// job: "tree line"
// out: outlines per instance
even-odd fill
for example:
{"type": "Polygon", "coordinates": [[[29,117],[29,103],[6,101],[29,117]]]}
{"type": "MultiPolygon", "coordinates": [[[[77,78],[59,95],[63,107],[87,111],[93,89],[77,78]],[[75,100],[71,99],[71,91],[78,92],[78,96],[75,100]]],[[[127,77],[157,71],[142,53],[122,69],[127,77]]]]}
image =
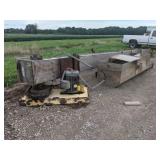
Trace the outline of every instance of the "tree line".
{"type": "Polygon", "coordinates": [[[37,25],[35,24],[29,24],[27,25],[26,25],[25,29],[21,29],[15,28],[4,29],[4,33],[18,33],[35,34],[58,34],[81,35],[120,35],[127,34],[140,35],[145,33],[147,28],[148,27],[143,26],[137,27],[136,28],[130,27],[125,28],[123,27],[112,26],[108,27],[92,29],[88,29],[80,27],[67,27],[55,29],[38,29],[37,25]]]}

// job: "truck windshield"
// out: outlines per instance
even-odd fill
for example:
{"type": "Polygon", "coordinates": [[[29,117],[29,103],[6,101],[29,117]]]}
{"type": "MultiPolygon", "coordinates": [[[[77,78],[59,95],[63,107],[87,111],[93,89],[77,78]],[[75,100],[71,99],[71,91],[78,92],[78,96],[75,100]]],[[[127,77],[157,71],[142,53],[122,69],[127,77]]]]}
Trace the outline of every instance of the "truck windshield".
{"type": "Polygon", "coordinates": [[[156,32],[155,30],[152,34],[153,37],[156,37],[156,32]]]}

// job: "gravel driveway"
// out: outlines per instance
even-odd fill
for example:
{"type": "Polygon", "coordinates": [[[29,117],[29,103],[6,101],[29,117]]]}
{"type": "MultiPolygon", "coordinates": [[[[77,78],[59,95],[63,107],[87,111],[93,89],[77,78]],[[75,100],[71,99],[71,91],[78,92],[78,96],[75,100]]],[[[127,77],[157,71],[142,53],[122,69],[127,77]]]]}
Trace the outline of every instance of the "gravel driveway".
{"type": "MultiPolygon", "coordinates": [[[[103,139],[108,140],[117,139],[156,139],[156,71],[155,67],[125,83],[118,88],[114,88],[108,87],[104,85],[99,86],[96,90],[90,92],[90,104],[86,106],[82,107],[74,108],[67,106],[45,106],[37,108],[34,108],[19,106],[18,100],[19,96],[14,96],[10,99],[5,100],[4,113],[5,118],[4,121],[5,128],[4,129],[5,139],[19,139],[26,140],[24,139],[32,140],[39,139],[43,140],[56,139],[75,139],[79,140],[86,139],[90,140],[103,139]],[[139,101],[143,104],[139,106],[125,106],[123,101],[132,101],[136,101],[135,100],[139,101]]],[[[152,60],[155,62],[155,59],[152,60]]]]}

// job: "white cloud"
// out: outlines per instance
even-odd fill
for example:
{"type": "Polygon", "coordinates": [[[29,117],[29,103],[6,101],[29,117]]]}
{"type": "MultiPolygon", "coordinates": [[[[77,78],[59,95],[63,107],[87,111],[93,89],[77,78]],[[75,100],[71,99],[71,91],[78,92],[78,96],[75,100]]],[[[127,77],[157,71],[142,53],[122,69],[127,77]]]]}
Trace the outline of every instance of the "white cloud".
{"type": "Polygon", "coordinates": [[[101,28],[109,26],[115,26],[126,27],[131,26],[135,27],[142,26],[155,26],[156,22],[153,20],[67,20],[69,21],[65,20],[49,20],[51,21],[47,20],[7,20],[9,21],[5,21],[5,28],[26,28],[24,27],[28,24],[37,24],[40,29],[56,29],[60,27],[76,27],[93,28],[101,28]]]}

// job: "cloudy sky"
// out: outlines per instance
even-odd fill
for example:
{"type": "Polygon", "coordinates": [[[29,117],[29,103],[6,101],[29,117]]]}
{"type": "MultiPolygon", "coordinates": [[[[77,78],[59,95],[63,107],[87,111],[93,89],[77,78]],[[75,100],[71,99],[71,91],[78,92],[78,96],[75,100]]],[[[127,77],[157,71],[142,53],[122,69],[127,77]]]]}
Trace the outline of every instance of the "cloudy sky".
{"type": "Polygon", "coordinates": [[[93,28],[101,28],[109,26],[115,26],[126,27],[130,26],[134,27],[143,26],[155,26],[156,24],[157,23],[153,20],[58,20],[60,21],[50,20],[51,21],[47,20],[6,20],[4,23],[4,28],[22,28],[24,29],[27,24],[37,24],[39,29],[56,29],[60,27],[76,27],[93,28]]]}

